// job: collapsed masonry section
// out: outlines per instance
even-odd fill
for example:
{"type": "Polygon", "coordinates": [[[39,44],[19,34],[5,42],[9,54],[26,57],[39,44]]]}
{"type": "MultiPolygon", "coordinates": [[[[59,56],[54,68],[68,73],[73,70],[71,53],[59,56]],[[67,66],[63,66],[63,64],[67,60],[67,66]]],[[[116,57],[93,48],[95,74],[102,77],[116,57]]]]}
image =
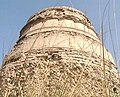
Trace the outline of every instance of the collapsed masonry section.
{"type": "MultiPolygon", "coordinates": [[[[6,60],[6,62],[8,61],[7,65],[3,68],[1,73],[0,73],[2,77],[2,83],[0,83],[0,85],[2,89],[0,93],[0,94],[4,95],[6,91],[9,91],[9,96],[12,97],[34,97],[30,95],[33,95],[39,97],[54,97],[58,96],[65,97],[93,97],[91,96],[100,97],[105,97],[104,92],[103,82],[104,80],[103,68],[101,64],[101,60],[98,56],[85,52],[64,48],[48,48],[44,49],[36,49],[28,51],[24,53],[20,53],[15,55],[11,60],[11,61],[6,60]]],[[[110,92],[111,97],[115,96],[118,97],[120,96],[120,86],[117,73],[115,69],[114,70],[114,66],[115,65],[110,62],[106,61],[105,63],[106,67],[106,82],[107,88],[106,88],[108,95],[110,92]]]]}

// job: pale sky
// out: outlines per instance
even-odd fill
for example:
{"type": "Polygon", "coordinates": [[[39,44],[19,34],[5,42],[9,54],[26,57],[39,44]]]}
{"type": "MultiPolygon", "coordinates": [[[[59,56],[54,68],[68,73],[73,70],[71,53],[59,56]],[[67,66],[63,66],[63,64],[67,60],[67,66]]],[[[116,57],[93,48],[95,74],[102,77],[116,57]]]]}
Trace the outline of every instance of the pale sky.
{"type": "Polygon", "coordinates": [[[3,60],[5,55],[8,54],[8,53],[17,40],[19,36],[19,33],[22,28],[26,23],[26,22],[30,16],[39,11],[47,7],[56,6],[70,6],[82,11],[83,12],[85,13],[90,20],[94,26],[96,31],[99,33],[100,31],[100,24],[103,19],[104,22],[104,28],[105,40],[105,44],[107,48],[112,54],[115,59],[115,56],[116,54],[117,60],[118,63],[120,59],[120,49],[119,51],[120,43],[118,39],[118,43],[117,42],[117,38],[119,39],[120,33],[120,25],[119,21],[120,15],[120,10],[119,6],[120,4],[120,0],[114,0],[109,0],[110,1],[107,7],[103,18],[103,12],[108,1],[108,0],[0,0],[0,64],[2,64],[2,60],[3,60]],[[116,52],[115,55],[114,54],[113,48],[108,27],[109,23],[111,27],[111,29],[112,37],[114,45],[115,51],[116,52]],[[117,48],[117,43],[119,46],[117,48]],[[115,5],[114,2],[114,1],[115,1],[115,5]]]}

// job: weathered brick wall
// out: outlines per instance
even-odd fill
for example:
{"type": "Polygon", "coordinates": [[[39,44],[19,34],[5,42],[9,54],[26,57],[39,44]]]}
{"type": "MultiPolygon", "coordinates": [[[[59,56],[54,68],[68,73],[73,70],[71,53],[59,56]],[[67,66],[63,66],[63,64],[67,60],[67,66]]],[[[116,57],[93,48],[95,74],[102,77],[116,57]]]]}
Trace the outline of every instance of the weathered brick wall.
{"type": "Polygon", "coordinates": [[[4,60],[4,63],[0,72],[0,97],[106,97],[106,93],[108,97],[120,97],[120,85],[118,77],[118,73],[111,55],[104,47],[105,58],[103,63],[102,45],[99,38],[94,29],[92,25],[86,16],[81,12],[77,10],[71,8],[63,7],[55,7],[53,8],[49,8],[37,13],[31,17],[20,33],[20,37],[16,44],[11,51],[4,60]]]}

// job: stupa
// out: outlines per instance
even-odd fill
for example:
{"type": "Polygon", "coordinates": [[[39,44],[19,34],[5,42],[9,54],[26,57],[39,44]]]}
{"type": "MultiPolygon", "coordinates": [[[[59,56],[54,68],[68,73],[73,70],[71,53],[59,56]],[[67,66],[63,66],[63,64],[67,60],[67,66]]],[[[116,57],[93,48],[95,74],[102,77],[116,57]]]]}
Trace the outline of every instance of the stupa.
{"type": "Polygon", "coordinates": [[[110,53],[103,45],[91,22],[84,13],[76,9],[68,7],[63,6],[61,7],[51,7],[43,10],[37,13],[30,17],[26,24],[20,32],[20,36],[18,40],[10,52],[5,58],[0,73],[0,97],[120,97],[120,85],[118,76],[118,72],[116,68],[115,63],[110,53]]]}

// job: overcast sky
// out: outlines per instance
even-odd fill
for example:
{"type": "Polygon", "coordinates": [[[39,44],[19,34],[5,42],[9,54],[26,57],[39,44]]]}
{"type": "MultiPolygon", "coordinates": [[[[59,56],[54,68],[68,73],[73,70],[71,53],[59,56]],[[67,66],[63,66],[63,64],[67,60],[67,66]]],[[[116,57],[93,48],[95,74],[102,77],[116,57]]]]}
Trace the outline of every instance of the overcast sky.
{"type": "Polygon", "coordinates": [[[100,31],[100,24],[103,19],[104,22],[104,30],[105,40],[105,44],[108,49],[113,55],[114,59],[115,57],[113,49],[111,42],[108,26],[110,23],[112,35],[115,50],[116,48],[117,50],[115,51],[116,53],[117,60],[119,63],[120,55],[119,49],[120,43],[118,39],[118,44],[117,42],[117,38],[119,38],[120,34],[120,14],[120,10],[119,6],[120,4],[120,0],[114,0],[109,0],[110,1],[107,7],[103,18],[103,12],[108,1],[108,0],[0,0],[0,64],[2,64],[2,61],[4,57],[11,49],[15,43],[19,36],[19,33],[22,28],[26,23],[26,22],[30,16],[39,11],[47,7],[56,6],[68,6],[73,7],[85,13],[90,20],[94,26],[96,31],[99,33],[100,31]],[[117,43],[119,46],[117,47],[117,43]],[[114,2],[114,1],[115,1],[115,5],[114,2]]]}

